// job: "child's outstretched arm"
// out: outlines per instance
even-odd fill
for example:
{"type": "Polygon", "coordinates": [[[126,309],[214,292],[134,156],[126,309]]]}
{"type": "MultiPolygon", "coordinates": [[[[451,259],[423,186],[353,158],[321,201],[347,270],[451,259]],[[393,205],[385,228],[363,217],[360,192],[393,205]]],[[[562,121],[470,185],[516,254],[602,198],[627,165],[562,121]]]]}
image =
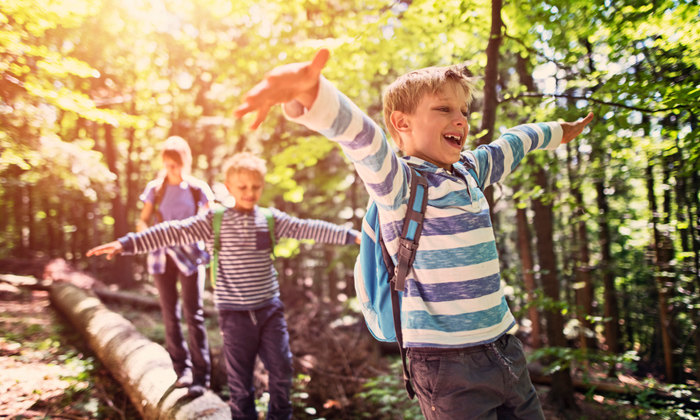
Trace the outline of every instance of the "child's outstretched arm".
{"type": "Polygon", "coordinates": [[[264,117],[270,106],[277,103],[283,103],[283,110],[289,120],[297,122],[339,144],[348,158],[353,162],[371,197],[382,211],[392,212],[383,218],[398,239],[400,233],[397,222],[402,221],[405,215],[405,205],[409,191],[410,168],[392,150],[381,128],[349,99],[324,78],[319,75],[328,60],[329,51],[321,49],[311,62],[290,64],[274,69],[244,97],[245,103],[235,110],[234,115],[239,118],[249,112],[258,111],[258,117],[251,127],[257,127],[264,117]]]}
{"type": "Polygon", "coordinates": [[[359,244],[361,237],[360,232],[350,228],[334,224],[326,221],[313,219],[300,219],[289,215],[276,209],[272,209],[275,219],[275,236],[297,239],[311,239],[321,243],[342,245],[345,244],[359,244]]]}
{"type": "Polygon", "coordinates": [[[489,144],[480,146],[472,151],[466,151],[462,154],[475,165],[479,183],[482,189],[501,181],[512,172],[528,152],[539,149],[554,150],[562,144],[566,144],[582,133],[584,129],[593,119],[594,113],[590,113],[585,117],[573,122],[553,122],[533,124],[525,124],[514,127],[501,134],[498,139],[489,144]]]}
{"type": "Polygon", "coordinates": [[[307,110],[311,107],[317,95],[321,71],[325,66],[330,55],[328,49],[320,49],[312,61],[283,65],[272,70],[265,75],[264,79],[248,92],[244,97],[244,103],[234,110],[234,117],[239,118],[251,112],[257,112],[256,120],[248,127],[255,130],[264,120],[269,110],[272,106],[298,100],[307,110]]]}
{"type": "Polygon", "coordinates": [[[172,246],[178,246],[191,244],[203,241],[211,240],[213,232],[212,226],[213,212],[206,213],[181,220],[163,222],[139,233],[130,233],[116,241],[110,242],[91,249],[85,255],[89,257],[106,254],[108,260],[122,253],[128,255],[145,253],[172,246]]]}

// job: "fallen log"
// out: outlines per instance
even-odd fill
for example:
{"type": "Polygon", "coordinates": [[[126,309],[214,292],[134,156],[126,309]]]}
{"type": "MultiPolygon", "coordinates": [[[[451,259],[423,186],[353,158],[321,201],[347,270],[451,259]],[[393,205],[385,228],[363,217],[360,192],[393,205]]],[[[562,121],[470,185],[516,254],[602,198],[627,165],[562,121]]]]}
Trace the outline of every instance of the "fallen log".
{"type": "MultiPolygon", "coordinates": [[[[103,302],[110,302],[123,303],[154,309],[160,309],[160,301],[156,298],[136,295],[132,293],[120,291],[110,290],[104,287],[93,287],[92,290],[103,302]]],[[[0,282],[10,284],[16,287],[21,287],[33,290],[49,290],[53,281],[71,281],[70,277],[63,274],[59,277],[52,273],[51,280],[40,280],[31,276],[21,276],[9,274],[0,274],[0,282]]],[[[203,307],[205,317],[214,318],[218,317],[218,312],[216,308],[208,307],[203,307]]]]}
{"type": "Polygon", "coordinates": [[[50,295],[53,305],[60,310],[87,339],[90,346],[103,363],[122,386],[132,402],[145,420],[231,420],[230,409],[217,395],[210,391],[197,398],[186,397],[187,389],[177,389],[172,386],[176,378],[170,358],[164,348],[148,339],[137,331],[131,323],[121,316],[107,309],[98,298],[89,296],[84,290],[68,283],[56,282],[50,288],[50,295]]]}
{"type": "MultiPolygon", "coordinates": [[[[646,386],[631,384],[619,384],[597,381],[584,381],[578,378],[572,378],[574,389],[578,391],[584,392],[594,391],[598,393],[605,393],[616,394],[633,401],[636,396],[643,393],[648,393],[645,397],[648,400],[666,401],[673,403],[682,403],[686,408],[695,409],[700,409],[700,405],[697,392],[687,392],[679,395],[657,388],[651,388],[646,386]]],[[[534,373],[530,371],[531,380],[533,384],[551,386],[552,380],[551,376],[543,376],[539,371],[534,373]]]]}

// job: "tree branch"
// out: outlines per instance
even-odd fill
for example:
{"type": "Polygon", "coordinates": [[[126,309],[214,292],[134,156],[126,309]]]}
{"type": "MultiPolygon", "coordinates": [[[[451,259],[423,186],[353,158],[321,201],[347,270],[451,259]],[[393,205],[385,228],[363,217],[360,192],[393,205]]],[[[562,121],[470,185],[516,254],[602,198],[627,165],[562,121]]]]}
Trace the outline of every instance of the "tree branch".
{"type": "Polygon", "coordinates": [[[678,105],[673,107],[658,109],[653,109],[637,107],[598,99],[588,96],[582,96],[559,94],[542,94],[530,92],[524,92],[508,99],[500,100],[498,104],[527,97],[549,97],[564,98],[590,101],[595,103],[637,111],[645,113],[652,113],[667,112],[672,110],[689,108],[689,105],[678,105]]]}

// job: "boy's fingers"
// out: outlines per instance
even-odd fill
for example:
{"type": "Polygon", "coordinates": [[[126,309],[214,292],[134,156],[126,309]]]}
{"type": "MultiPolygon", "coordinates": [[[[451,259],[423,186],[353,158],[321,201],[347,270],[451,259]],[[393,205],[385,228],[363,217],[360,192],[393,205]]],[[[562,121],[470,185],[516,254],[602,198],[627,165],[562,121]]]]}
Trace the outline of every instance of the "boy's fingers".
{"type": "Polygon", "coordinates": [[[248,113],[253,111],[254,109],[246,102],[243,103],[243,104],[238,107],[234,110],[233,114],[235,118],[240,118],[248,113]]]}
{"type": "Polygon", "coordinates": [[[321,72],[325,66],[330,56],[329,50],[325,48],[321,48],[316,54],[313,59],[310,67],[314,74],[316,76],[320,75],[321,72]]]}
{"type": "Polygon", "coordinates": [[[256,130],[259,126],[265,119],[269,111],[270,107],[271,106],[265,105],[259,108],[255,121],[248,127],[252,130],[256,130]]]}
{"type": "Polygon", "coordinates": [[[104,253],[104,249],[97,247],[99,248],[94,248],[90,250],[86,253],[86,256],[90,257],[93,256],[98,256],[104,253]]]}

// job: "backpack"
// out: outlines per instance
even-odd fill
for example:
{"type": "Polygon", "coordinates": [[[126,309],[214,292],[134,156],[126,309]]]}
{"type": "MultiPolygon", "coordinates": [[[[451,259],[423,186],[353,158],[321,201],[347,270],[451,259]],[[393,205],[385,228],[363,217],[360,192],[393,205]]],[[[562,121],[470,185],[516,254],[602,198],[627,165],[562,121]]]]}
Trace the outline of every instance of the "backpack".
{"type": "MultiPolygon", "coordinates": [[[[213,218],[214,244],[213,249],[212,261],[210,265],[210,278],[212,286],[215,286],[216,280],[216,275],[218,264],[218,257],[220,249],[221,249],[220,238],[221,227],[224,213],[227,209],[227,207],[221,206],[213,209],[214,213],[213,218]]],[[[272,250],[271,255],[273,260],[275,260],[274,248],[276,243],[274,233],[275,220],[270,208],[262,208],[258,208],[266,218],[270,237],[272,250]]]]}
{"type": "Polygon", "coordinates": [[[354,281],[356,292],[367,326],[374,337],[380,341],[398,343],[402,361],[405,386],[410,399],[414,399],[415,393],[410,382],[410,375],[407,368],[406,357],[402,336],[400,316],[401,312],[400,306],[406,278],[414,261],[423,225],[423,220],[428,198],[426,177],[411,167],[411,182],[409,199],[400,241],[397,264],[395,267],[381,236],[380,222],[376,203],[371,203],[364,217],[362,228],[362,237],[359,254],[354,269],[354,281]]]}

